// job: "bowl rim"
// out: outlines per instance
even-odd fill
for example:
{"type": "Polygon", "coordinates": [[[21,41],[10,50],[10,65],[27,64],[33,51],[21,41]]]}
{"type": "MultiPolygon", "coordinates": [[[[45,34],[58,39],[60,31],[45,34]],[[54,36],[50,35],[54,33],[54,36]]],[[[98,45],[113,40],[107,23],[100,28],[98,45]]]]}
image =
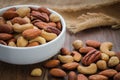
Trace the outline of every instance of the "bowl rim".
{"type": "MultiPolygon", "coordinates": [[[[50,12],[56,14],[60,17],[61,21],[62,27],[61,33],[54,39],[49,42],[48,42],[44,44],[32,47],[16,47],[8,46],[0,44],[1,47],[12,49],[22,49],[20,50],[25,49],[32,49],[37,48],[44,47],[48,45],[52,45],[50,44],[54,42],[63,36],[61,35],[64,34],[66,31],[66,24],[64,18],[61,16],[63,15],[61,15],[57,12],[51,9],[46,7],[50,12]]],[[[43,6],[33,5],[14,5],[12,6],[5,7],[0,9],[0,13],[5,11],[6,10],[13,7],[17,8],[24,7],[31,7],[38,8],[43,6]]]]}

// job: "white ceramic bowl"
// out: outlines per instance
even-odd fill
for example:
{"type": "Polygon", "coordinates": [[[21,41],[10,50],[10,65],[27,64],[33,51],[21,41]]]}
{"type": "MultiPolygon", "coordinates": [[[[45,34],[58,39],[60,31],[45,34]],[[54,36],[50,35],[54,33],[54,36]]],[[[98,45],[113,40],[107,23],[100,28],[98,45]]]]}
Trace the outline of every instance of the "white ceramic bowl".
{"type": "MultiPolygon", "coordinates": [[[[58,52],[63,45],[65,40],[66,25],[64,20],[61,15],[54,11],[50,9],[49,9],[51,12],[56,14],[60,17],[62,25],[62,30],[58,37],[51,41],[45,44],[39,45],[41,46],[29,47],[13,47],[2,45],[0,43],[0,60],[8,63],[17,64],[31,64],[41,62],[48,59],[58,53],[58,52]]],[[[0,10],[0,14],[1,14],[6,10],[12,7],[17,7],[15,8],[24,7],[32,7],[37,8],[41,6],[31,5],[17,5],[15,6],[6,7],[1,9],[0,10]]]]}

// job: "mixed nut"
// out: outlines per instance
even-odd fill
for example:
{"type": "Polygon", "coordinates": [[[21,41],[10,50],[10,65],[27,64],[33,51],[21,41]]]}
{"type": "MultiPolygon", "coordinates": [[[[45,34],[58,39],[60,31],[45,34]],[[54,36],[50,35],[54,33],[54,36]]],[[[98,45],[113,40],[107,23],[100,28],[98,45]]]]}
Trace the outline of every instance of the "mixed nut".
{"type": "Polygon", "coordinates": [[[120,80],[120,61],[118,57],[116,55],[114,51],[111,51],[113,44],[114,43],[108,42],[102,42],[102,43],[98,41],[92,40],[87,40],[86,42],[86,46],[84,46],[83,42],[80,40],[75,40],[72,45],[73,45],[74,49],[73,51],[69,51],[68,49],[64,48],[63,47],[60,51],[60,54],[57,55],[57,58],[53,58],[47,61],[43,64],[45,68],[48,68],[49,70],[49,74],[54,77],[64,77],[68,76],[68,80],[112,80],[120,80]]]}
{"type": "Polygon", "coordinates": [[[39,45],[44,44],[56,38],[60,33],[62,29],[61,20],[60,22],[60,17],[56,14],[55,13],[51,13],[47,8],[43,7],[36,8],[30,7],[24,7],[16,8],[14,7],[7,10],[0,15],[0,44],[9,46],[18,47],[28,47],[35,46],[39,45]]]}

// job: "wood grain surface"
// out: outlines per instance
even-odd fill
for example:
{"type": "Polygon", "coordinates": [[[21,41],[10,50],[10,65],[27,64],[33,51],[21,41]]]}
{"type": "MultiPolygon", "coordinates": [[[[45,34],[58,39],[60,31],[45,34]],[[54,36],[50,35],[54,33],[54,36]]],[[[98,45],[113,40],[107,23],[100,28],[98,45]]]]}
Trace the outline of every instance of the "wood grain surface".
{"type": "MultiPolygon", "coordinates": [[[[1,61],[0,64],[0,80],[67,80],[67,77],[60,79],[51,77],[48,73],[48,69],[44,69],[46,68],[42,67],[42,63],[40,63],[29,65],[17,65],[5,63],[1,61]],[[42,68],[43,72],[42,76],[40,77],[31,77],[30,74],[31,70],[35,68],[38,68],[36,67],[41,68],[42,68]]],[[[90,29],[82,31],[77,34],[70,34],[67,30],[66,35],[65,45],[64,43],[63,47],[65,47],[71,50],[73,49],[72,45],[71,45],[74,40],[79,39],[84,41],[84,42],[89,39],[101,41],[102,42],[107,41],[111,41],[114,45],[113,50],[117,52],[120,52],[120,30],[112,30],[109,26],[104,28],[103,27],[95,28],[90,29]]],[[[9,3],[7,2],[7,4],[4,0],[0,0],[0,8],[11,5],[13,5],[15,0],[5,0],[8,1],[9,1],[9,3]]],[[[22,3],[26,3],[25,2],[28,0],[23,0],[24,2],[22,3]]],[[[17,1],[15,4],[19,4],[17,1]]],[[[104,12],[107,12],[103,10],[101,10],[104,12]]],[[[18,1],[21,2],[22,0],[18,1]]],[[[38,0],[37,0],[38,2],[40,1],[38,0]]],[[[120,14],[120,13],[118,10],[119,14],[120,14]]],[[[120,55],[119,53],[118,55],[120,55]]]]}

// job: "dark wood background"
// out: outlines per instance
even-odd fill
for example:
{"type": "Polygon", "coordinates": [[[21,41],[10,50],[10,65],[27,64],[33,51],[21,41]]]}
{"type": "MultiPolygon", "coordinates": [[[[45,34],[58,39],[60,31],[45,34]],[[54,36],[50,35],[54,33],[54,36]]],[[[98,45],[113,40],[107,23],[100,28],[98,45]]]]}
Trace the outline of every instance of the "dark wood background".
{"type": "MultiPolygon", "coordinates": [[[[48,70],[41,66],[42,64],[43,63],[39,63],[30,65],[15,65],[2,62],[0,62],[0,80],[63,80],[67,79],[67,77],[64,79],[54,79],[48,74],[48,70]],[[43,72],[42,76],[40,77],[31,77],[30,74],[31,70],[35,68],[38,68],[36,67],[41,68],[42,68],[43,72]]],[[[109,27],[104,27],[94,28],[82,31],[76,34],[70,34],[67,30],[66,35],[65,45],[64,43],[63,47],[65,47],[71,50],[73,49],[72,45],[71,45],[74,40],[79,39],[84,41],[84,42],[89,39],[96,40],[103,42],[106,41],[110,41],[114,44],[113,49],[114,51],[119,52],[120,52],[120,30],[113,30],[108,26],[109,27]]],[[[15,0],[11,0],[12,1],[10,2],[6,2],[3,0],[0,1],[0,6],[1,8],[6,6],[11,5],[13,4],[15,0]]],[[[118,12],[120,15],[120,9],[117,12],[116,7],[115,9],[117,13],[118,12]]],[[[6,1],[10,1],[10,0],[6,0],[6,1]]],[[[18,2],[17,4],[19,4],[18,2]]]]}

